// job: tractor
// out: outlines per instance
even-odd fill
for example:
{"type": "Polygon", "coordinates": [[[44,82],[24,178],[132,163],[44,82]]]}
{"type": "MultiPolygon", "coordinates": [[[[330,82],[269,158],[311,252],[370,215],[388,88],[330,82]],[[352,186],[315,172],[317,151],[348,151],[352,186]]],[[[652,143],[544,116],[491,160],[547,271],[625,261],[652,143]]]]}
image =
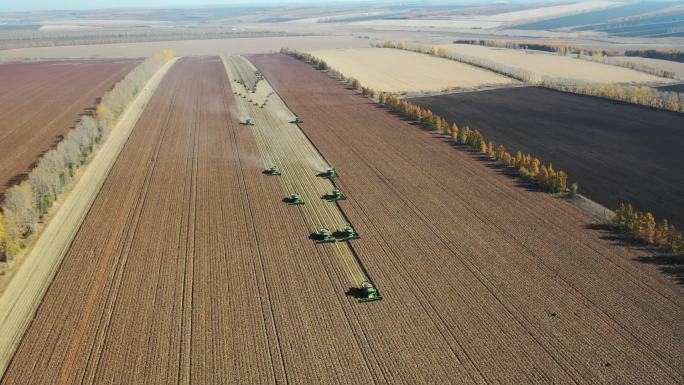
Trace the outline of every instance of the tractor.
{"type": "Polygon", "coordinates": [[[378,300],[382,300],[382,297],[372,283],[368,281],[364,281],[358,291],[360,292],[358,299],[359,302],[369,302],[378,300]]]}
{"type": "Polygon", "coordinates": [[[356,239],[360,239],[360,237],[356,231],[352,226],[348,225],[343,228],[344,229],[339,230],[334,234],[335,238],[339,241],[346,241],[356,239]]]}
{"type": "Polygon", "coordinates": [[[290,205],[302,205],[305,203],[299,194],[291,194],[287,200],[287,204],[290,205]]]}
{"type": "Polygon", "coordinates": [[[336,240],[333,236],[331,232],[331,231],[326,228],[322,228],[322,229],[315,233],[313,237],[316,243],[332,243],[336,242],[336,240]]]}
{"type": "Polygon", "coordinates": [[[299,123],[303,123],[303,121],[299,116],[295,116],[294,119],[290,120],[290,123],[299,124],[299,123]]]}
{"type": "Polygon", "coordinates": [[[331,193],[323,197],[326,200],[332,202],[346,199],[346,197],[338,188],[334,188],[331,193]]]}
{"type": "Polygon", "coordinates": [[[277,176],[281,175],[281,172],[277,166],[273,165],[274,166],[270,166],[266,171],[265,169],[264,173],[270,176],[277,176]]]}

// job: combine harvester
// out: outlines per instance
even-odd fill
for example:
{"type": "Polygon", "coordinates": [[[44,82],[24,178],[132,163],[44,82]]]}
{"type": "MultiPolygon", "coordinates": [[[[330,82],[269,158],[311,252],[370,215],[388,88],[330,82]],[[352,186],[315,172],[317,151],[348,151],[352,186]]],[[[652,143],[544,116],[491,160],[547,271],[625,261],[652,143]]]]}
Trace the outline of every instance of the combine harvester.
{"type": "Polygon", "coordinates": [[[289,110],[261,73],[244,58],[237,56],[230,56],[223,59],[229,79],[239,81],[231,81],[237,92],[236,101],[240,116],[251,117],[242,123],[255,126],[249,131],[253,134],[262,157],[272,164],[262,173],[267,176],[279,176],[283,170],[281,181],[286,194],[282,201],[288,205],[297,206],[304,218],[309,237],[320,249],[321,256],[329,256],[337,268],[341,269],[349,279],[350,289],[346,294],[362,302],[378,301],[383,298],[353,247],[353,241],[361,238],[342,211],[340,205],[333,203],[348,198],[334,183],[334,179],[339,177],[337,170],[331,167],[302,131],[299,125],[304,120],[289,110]],[[253,119],[258,120],[259,124],[255,125],[253,119]]]}
{"type": "Polygon", "coordinates": [[[245,118],[247,119],[242,119],[240,122],[240,124],[244,125],[253,126],[255,125],[255,121],[254,120],[250,118],[245,118]]]}

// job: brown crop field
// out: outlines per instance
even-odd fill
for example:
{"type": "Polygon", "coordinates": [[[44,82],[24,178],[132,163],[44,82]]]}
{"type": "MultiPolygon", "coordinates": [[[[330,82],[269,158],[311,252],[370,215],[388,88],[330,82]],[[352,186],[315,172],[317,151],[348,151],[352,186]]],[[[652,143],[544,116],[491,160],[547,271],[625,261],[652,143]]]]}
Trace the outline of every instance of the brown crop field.
{"type": "Polygon", "coordinates": [[[0,66],[0,125],[0,188],[0,194],[31,168],[32,164],[46,151],[59,141],[62,135],[72,128],[78,120],[80,115],[95,106],[98,97],[102,96],[107,90],[126,75],[139,62],[135,60],[115,60],[101,61],[76,61],[4,64],[0,66]]]}
{"type": "Polygon", "coordinates": [[[505,90],[493,90],[411,99],[412,103],[431,110],[450,121],[479,130],[489,139],[505,145],[514,153],[518,150],[531,153],[567,172],[572,180],[579,183],[581,193],[609,208],[617,208],[621,202],[633,204],[641,210],[649,211],[661,218],[667,218],[678,227],[684,228],[684,179],[681,172],[684,167],[684,133],[684,114],[665,111],[592,97],[532,87],[505,90]]]}
{"type": "Polygon", "coordinates": [[[419,128],[402,121],[301,62],[283,55],[259,55],[250,57],[294,113],[303,118],[302,128],[328,161],[343,173],[338,185],[353,198],[340,204],[363,237],[355,245],[386,299],[374,306],[353,309],[371,317],[370,349],[380,370],[378,382],[583,383],[681,383],[684,379],[682,344],[684,340],[682,288],[675,278],[661,272],[658,265],[664,258],[641,249],[622,245],[592,227],[592,220],[566,203],[551,196],[517,187],[515,182],[419,128]],[[430,336],[430,341],[408,331],[417,324],[430,336]]]}
{"type": "Polygon", "coordinates": [[[224,65],[219,58],[189,58],[178,61],[167,74],[145,110],[94,203],[4,377],[1,384],[234,384],[249,383],[330,384],[391,383],[633,383],[668,384],[684,382],[681,348],[684,341],[682,288],[653,265],[635,261],[636,256],[648,261],[653,255],[606,241],[575,208],[544,194],[523,190],[469,156],[370,103],[305,64],[282,55],[253,56],[253,60],[270,85],[258,85],[252,98],[263,98],[271,84],[283,100],[271,97],[266,108],[254,108],[250,101],[236,100],[227,73],[241,65],[224,65]],[[339,244],[314,244],[309,238],[313,217],[337,208],[312,204],[313,209],[283,204],[282,197],[296,187],[310,201],[320,194],[304,162],[286,159],[294,146],[303,149],[311,145],[341,173],[335,182],[349,198],[338,205],[362,237],[350,243],[384,295],[384,300],[363,305],[345,294],[352,284],[339,256],[339,244]],[[282,178],[262,174],[268,162],[283,162],[282,178]],[[301,126],[310,143],[287,122],[293,112],[304,118],[301,126]],[[254,126],[239,125],[239,115],[248,113],[257,121],[254,126]]]}

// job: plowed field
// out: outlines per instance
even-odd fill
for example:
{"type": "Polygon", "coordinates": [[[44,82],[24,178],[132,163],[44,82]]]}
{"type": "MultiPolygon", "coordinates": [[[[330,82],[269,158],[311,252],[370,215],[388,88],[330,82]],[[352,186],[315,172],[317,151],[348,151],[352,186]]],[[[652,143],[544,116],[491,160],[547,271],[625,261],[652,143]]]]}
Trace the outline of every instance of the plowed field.
{"type": "Polygon", "coordinates": [[[591,227],[592,221],[573,207],[546,194],[525,190],[467,154],[369,103],[305,64],[281,54],[250,57],[291,109],[305,120],[302,128],[317,147],[343,174],[337,183],[354,198],[341,203],[342,208],[364,237],[354,244],[386,299],[372,307],[352,308],[369,316],[369,347],[380,370],[375,379],[380,382],[601,383],[681,383],[684,379],[682,344],[684,340],[682,287],[652,264],[661,259],[645,251],[619,245],[591,227]],[[422,335],[412,333],[419,324],[422,335]]]}
{"type": "Polygon", "coordinates": [[[96,99],[127,74],[139,62],[135,60],[118,60],[114,61],[77,61],[6,64],[0,66],[0,140],[0,194],[25,172],[29,171],[33,163],[75,125],[80,115],[96,104],[96,99]]]}

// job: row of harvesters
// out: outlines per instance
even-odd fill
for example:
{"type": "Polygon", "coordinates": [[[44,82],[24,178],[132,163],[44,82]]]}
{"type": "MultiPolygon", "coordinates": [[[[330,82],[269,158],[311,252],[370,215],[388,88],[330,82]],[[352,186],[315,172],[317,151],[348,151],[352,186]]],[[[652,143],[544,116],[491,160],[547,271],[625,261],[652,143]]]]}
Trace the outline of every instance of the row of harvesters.
{"type": "MultiPolygon", "coordinates": [[[[349,224],[341,229],[332,231],[327,228],[322,228],[310,236],[316,244],[329,243],[342,242],[360,239],[358,232],[349,224]]],[[[354,296],[361,302],[367,302],[379,300],[383,298],[370,280],[365,280],[360,286],[352,290],[354,296]]],[[[346,199],[346,196],[335,186],[331,193],[325,195],[321,198],[329,202],[333,202],[346,199]]],[[[305,203],[301,196],[297,193],[293,193],[283,200],[287,205],[304,205],[305,203]]],[[[339,177],[339,175],[335,168],[328,168],[323,172],[316,175],[323,178],[331,179],[339,177]]],[[[273,176],[278,176],[283,175],[281,171],[275,164],[263,171],[264,175],[273,176]]],[[[301,121],[298,117],[291,123],[300,123],[301,121]]]]}

